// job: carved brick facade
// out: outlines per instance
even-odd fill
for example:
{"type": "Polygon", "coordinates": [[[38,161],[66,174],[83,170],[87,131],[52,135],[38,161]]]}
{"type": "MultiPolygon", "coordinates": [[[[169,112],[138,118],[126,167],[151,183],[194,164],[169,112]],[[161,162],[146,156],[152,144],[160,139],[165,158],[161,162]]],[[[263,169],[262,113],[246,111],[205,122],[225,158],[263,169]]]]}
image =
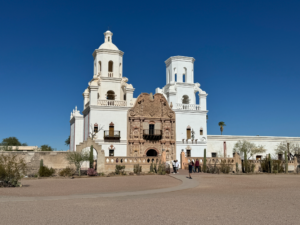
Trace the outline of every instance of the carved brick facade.
{"type": "Polygon", "coordinates": [[[139,157],[146,156],[149,150],[155,150],[158,156],[162,153],[163,148],[166,152],[166,160],[168,161],[176,158],[176,143],[175,139],[176,135],[175,118],[175,114],[162,94],[156,94],[154,95],[146,93],[142,93],[137,99],[134,106],[128,111],[128,136],[127,155],[139,157]]]}

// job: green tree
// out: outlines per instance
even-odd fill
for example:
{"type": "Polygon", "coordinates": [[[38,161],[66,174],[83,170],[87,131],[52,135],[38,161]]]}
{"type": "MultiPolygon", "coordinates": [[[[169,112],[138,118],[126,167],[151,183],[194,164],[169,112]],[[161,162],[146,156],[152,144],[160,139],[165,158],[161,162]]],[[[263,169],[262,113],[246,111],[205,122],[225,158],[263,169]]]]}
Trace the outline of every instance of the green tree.
{"type": "Polygon", "coordinates": [[[287,152],[288,152],[293,155],[298,154],[300,154],[300,147],[299,143],[295,143],[293,142],[289,143],[289,149],[288,147],[288,143],[286,142],[280,142],[282,143],[278,144],[275,150],[275,151],[277,154],[281,154],[284,155],[286,151],[287,152]]]}
{"type": "Polygon", "coordinates": [[[222,121],[217,124],[220,126],[221,135],[222,135],[224,127],[225,126],[226,126],[225,122],[222,121]]]}
{"type": "Polygon", "coordinates": [[[81,166],[84,161],[89,161],[89,152],[68,152],[65,157],[69,164],[74,164],[78,172],[79,176],[81,175],[80,170],[81,166]]]}
{"type": "Polygon", "coordinates": [[[13,137],[7,137],[9,138],[4,138],[1,144],[3,146],[27,146],[27,144],[26,143],[22,143],[17,139],[19,138],[13,137]]]}
{"type": "Polygon", "coordinates": [[[69,146],[70,144],[70,135],[65,141],[65,145],[69,146]]]}
{"type": "Polygon", "coordinates": [[[47,145],[43,145],[40,147],[40,151],[53,151],[54,150],[51,146],[47,145]]]}
{"type": "Polygon", "coordinates": [[[235,153],[240,153],[238,154],[247,153],[245,154],[249,157],[246,159],[249,159],[253,157],[253,156],[257,154],[264,153],[266,152],[266,150],[263,145],[258,145],[258,146],[253,143],[249,142],[245,140],[241,141],[240,139],[234,146],[233,151],[235,153]]]}

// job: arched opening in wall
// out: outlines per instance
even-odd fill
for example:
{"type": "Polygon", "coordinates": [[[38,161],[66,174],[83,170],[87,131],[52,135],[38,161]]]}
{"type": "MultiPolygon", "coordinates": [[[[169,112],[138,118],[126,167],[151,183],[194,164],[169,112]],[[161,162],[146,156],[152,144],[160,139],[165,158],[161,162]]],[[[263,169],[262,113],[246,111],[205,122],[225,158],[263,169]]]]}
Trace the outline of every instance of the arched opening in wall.
{"type": "Polygon", "coordinates": [[[182,99],[182,104],[189,104],[189,96],[185,95],[184,95],[182,99]]]}
{"type": "Polygon", "coordinates": [[[122,77],[122,64],[120,62],[119,69],[120,77],[122,77]]]}
{"type": "Polygon", "coordinates": [[[101,74],[101,61],[98,62],[99,66],[99,69],[98,74],[101,74]]]}
{"type": "Polygon", "coordinates": [[[191,139],[191,128],[189,125],[186,130],[187,138],[187,139],[191,139]]]}
{"type": "Polygon", "coordinates": [[[114,124],[112,121],[109,125],[109,137],[114,137],[114,124]]]}
{"type": "Polygon", "coordinates": [[[114,91],[111,91],[111,90],[107,92],[107,100],[115,100],[115,95],[114,91]]]}
{"type": "Polygon", "coordinates": [[[110,37],[108,37],[108,42],[110,42],[110,37]]]}
{"type": "Polygon", "coordinates": [[[187,69],[188,68],[184,67],[183,81],[184,82],[186,82],[187,78],[187,69]]]}
{"type": "Polygon", "coordinates": [[[94,125],[94,133],[98,133],[98,124],[96,122],[94,125]]]}
{"type": "Polygon", "coordinates": [[[200,106],[200,103],[199,92],[196,92],[195,95],[195,104],[199,104],[200,106]]]}
{"type": "Polygon", "coordinates": [[[157,156],[157,154],[156,150],[152,149],[151,149],[147,151],[146,155],[149,156],[157,156]]]}
{"type": "Polygon", "coordinates": [[[174,75],[175,79],[175,82],[177,82],[177,74],[174,75]]]}
{"type": "Polygon", "coordinates": [[[108,77],[113,77],[113,61],[109,61],[108,66],[108,77]]]}

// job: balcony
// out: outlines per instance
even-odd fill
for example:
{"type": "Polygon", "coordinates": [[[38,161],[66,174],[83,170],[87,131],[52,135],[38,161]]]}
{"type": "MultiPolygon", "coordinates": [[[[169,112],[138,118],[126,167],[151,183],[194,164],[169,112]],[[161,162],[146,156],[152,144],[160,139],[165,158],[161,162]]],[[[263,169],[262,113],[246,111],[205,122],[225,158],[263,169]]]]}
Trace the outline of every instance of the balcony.
{"type": "Polygon", "coordinates": [[[120,140],[120,131],[113,131],[105,130],[104,133],[104,141],[115,142],[120,140]]]}
{"type": "Polygon", "coordinates": [[[101,106],[110,106],[121,107],[125,107],[127,106],[127,102],[125,101],[109,100],[98,100],[98,105],[101,106]]]}
{"type": "Polygon", "coordinates": [[[177,107],[174,109],[187,110],[191,110],[200,111],[201,109],[200,110],[200,105],[192,104],[188,104],[176,103],[175,107],[177,107]]]}
{"type": "Polygon", "coordinates": [[[146,129],[148,130],[143,130],[143,138],[146,140],[161,140],[162,138],[162,132],[161,130],[153,129],[146,129]]]}

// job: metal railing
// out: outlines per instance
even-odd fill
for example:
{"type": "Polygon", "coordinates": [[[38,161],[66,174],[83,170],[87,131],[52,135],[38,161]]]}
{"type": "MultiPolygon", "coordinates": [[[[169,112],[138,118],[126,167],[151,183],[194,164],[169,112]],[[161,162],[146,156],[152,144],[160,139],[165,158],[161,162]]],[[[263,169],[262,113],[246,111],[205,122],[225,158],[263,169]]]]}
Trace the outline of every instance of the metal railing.
{"type": "Polygon", "coordinates": [[[143,134],[146,135],[153,135],[157,136],[158,135],[162,135],[162,131],[157,129],[145,129],[144,131],[143,129],[143,134]]]}
{"type": "Polygon", "coordinates": [[[187,110],[194,110],[198,111],[201,110],[200,105],[192,104],[188,104],[176,103],[176,109],[187,110]]]}
{"type": "Polygon", "coordinates": [[[105,130],[104,133],[104,138],[120,138],[120,131],[113,131],[105,130]]]}

